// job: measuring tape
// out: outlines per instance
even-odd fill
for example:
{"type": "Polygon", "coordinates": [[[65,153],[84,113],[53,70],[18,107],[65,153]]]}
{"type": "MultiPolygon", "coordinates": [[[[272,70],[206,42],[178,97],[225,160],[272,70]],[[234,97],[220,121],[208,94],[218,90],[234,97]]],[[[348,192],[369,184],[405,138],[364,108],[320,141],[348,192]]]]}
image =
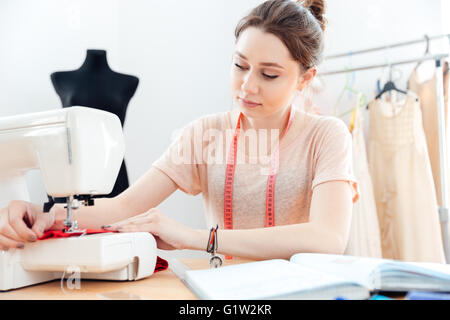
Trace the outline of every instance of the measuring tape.
{"type": "MultiPolygon", "coordinates": [[[[224,229],[233,230],[233,192],[234,178],[236,166],[237,150],[238,140],[240,133],[243,114],[240,113],[232,143],[228,154],[225,178],[224,195],[224,229]]],[[[274,196],[276,177],[279,167],[279,142],[278,142],[271,159],[271,164],[269,176],[267,181],[266,194],[266,216],[265,227],[271,227],[275,225],[274,212],[274,196]]],[[[287,126],[286,127],[281,138],[285,136],[292,124],[295,114],[295,107],[292,106],[287,126]]],[[[226,259],[230,259],[232,258],[226,255],[226,259]]]]}

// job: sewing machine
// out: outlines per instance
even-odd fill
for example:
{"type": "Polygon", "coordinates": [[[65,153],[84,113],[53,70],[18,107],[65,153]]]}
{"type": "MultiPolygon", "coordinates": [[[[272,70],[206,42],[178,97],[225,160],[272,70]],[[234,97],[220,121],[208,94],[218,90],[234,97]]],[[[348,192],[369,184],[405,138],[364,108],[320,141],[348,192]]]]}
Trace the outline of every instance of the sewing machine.
{"type": "MultiPolygon", "coordinates": [[[[47,213],[54,203],[66,203],[67,217],[64,223],[66,232],[80,232],[72,211],[82,205],[96,205],[93,196],[111,193],[124,156],[124,141],[119,118],[111,113],[91,108],[81,107],[73,107],[50,111],[0,118],[0,208],[6,207],[11,200],[21,200],[30,201],[25,178],[26,171],[40,169],[44,185],[50,201],[44,205],[43,211],[47,213]]],[[[155,238],[149,233],[111,233],[42,240],[32,243],[26,243],[24,249],[10,249],[6,251],[0,251],[0,292],[48,281],[67,278],[75,273],[83,279],[124,280],[137,280],[153,274],[157,259],[155,238]]]]}

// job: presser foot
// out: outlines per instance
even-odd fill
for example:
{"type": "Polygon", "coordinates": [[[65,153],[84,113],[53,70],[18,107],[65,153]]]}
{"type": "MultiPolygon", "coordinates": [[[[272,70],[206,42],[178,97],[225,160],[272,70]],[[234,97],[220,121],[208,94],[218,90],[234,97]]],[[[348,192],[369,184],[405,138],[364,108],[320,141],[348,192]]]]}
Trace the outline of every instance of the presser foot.
{"type": "Polygon", "coordinates": [[[67,204],[64,209],[67,209],[67,217],[64,222],[65,229],[63,231],[66,233],[80,233],[85,234],[87,230],[79,230],[78,228],[78,224],[76,220],[72,220],[72,216],[73,214],[72,210],[75,209],[75,210],[79,208],[80,206],[80,202],[76,199],[73,198],[73,196],[69,196],[71,197],[67,197],[67,204]]]}
{"type": "Polygon", "coordinates": [[[63,229],[63,232],[69,234],[76,234],[80,236],[86,235],[87,231],[86,229],[78,229],[70,228],[68,229],[63,229]]]}

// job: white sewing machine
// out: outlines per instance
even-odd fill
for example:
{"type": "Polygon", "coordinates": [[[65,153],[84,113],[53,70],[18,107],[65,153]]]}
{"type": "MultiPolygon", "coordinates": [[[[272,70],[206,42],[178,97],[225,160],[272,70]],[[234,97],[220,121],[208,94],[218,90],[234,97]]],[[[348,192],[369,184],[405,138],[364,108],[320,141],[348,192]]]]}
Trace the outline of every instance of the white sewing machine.
{"type": "MultiPolygon", "coordinates": [[[[67,203],[67,217],[65,224],[69,233],[79,231],[76,221],[72,220],[72,209],[76,209],[80,203],[86,205],[95,205],[91,196],[110,193],[116,180],[124,155],[124,142],[120,120],[112,113],[84,107],[73,107],[57,110],[0,118],[0,208],[6,207],[11,200],[30,200],[24,174],[31,169],[40,169],[46,191],[50,197],[47,211],[54,201],[67,203]]],[[[153,274],[157,259],[155,238],[148,233],[100,234],[77,237],[42,240],[32,243],[26,243],[24,249],[11,249],[7,251],[0,251],[0,291],[13,289],[70,276],[76,271],[83,279],[124,280],[137,280],[153,274]]]]}

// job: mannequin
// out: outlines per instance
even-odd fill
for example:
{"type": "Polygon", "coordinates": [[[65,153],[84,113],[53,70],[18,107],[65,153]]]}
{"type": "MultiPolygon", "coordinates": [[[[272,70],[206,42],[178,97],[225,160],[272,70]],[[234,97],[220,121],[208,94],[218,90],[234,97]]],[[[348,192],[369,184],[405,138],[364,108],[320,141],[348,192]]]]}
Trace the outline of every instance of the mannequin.
{"type": "MultiPolygon", "coordinates": [[[[64,72],[56,72],[51,75],[51,80],[54,87],[61,100],[63,107],[80,106],[95,108],[116,114],[119,118],[123,127],[125,119],[127,107],[131,99],[135,93],[140,80],[136,77],[115,72],[109,67],[105,50],[87,50],[87,56],[82,66],[76,70],[64,72]]],[[[114,197],[129,187],[129,183],[125,161],[123,161],[116,182],[112,191],[107,197],[114,197]]]]}

